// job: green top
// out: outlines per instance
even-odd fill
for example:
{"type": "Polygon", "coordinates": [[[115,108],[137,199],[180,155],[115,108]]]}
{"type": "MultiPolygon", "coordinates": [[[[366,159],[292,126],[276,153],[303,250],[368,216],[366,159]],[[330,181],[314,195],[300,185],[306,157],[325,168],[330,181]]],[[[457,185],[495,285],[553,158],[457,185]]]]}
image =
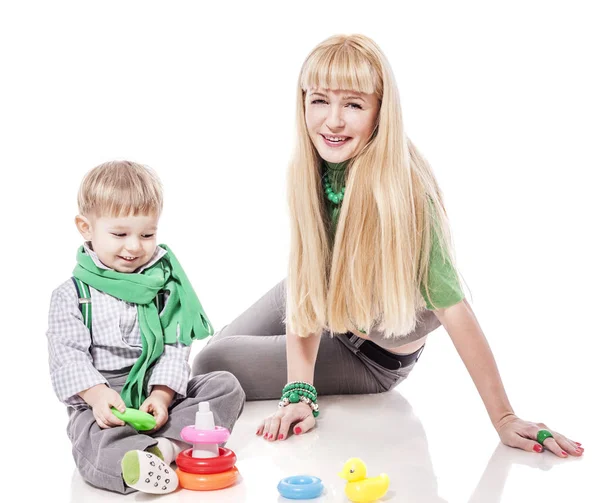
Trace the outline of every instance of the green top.
{"type": "MultiPolygon", "coordinates": [[[[458,303],[464,298],[457,272],[447,258],[446,252],[442,249],[436,232],[434,232],[430,257],[428,285],[429,289],[429,297],[426,291],[425,285],[421,285],[421,292],[424,298],[427,309],[431,310],[449,307],[458,303]]],[[[347,161],[340,163],[333,163],[325,162],[325,169],[334,192],[340,192],[345,185],[347,161]]],[[[326,207],[330,216],[331,236],[335,236],[341,204],[336,204],[325,197],[326,207]]]]}

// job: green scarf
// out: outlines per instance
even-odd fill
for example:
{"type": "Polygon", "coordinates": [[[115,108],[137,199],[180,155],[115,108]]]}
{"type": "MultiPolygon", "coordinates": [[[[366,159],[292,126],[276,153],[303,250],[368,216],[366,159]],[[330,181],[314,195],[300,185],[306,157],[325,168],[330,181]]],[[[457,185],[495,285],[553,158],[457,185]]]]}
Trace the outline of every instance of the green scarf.
{"type": "Polygon", "coordinates": [[[149,369],[163,353],[164,345],[177,343],[177,329],[179,325],[179,342],[189,346],[194,339],[202,339],[213,334],[213,329],[191,284],[173,252],[166,245],[160,244],[168,252],[153,265],[139,274],[125,273],[99,268],[81,246],[77,254],[77,265],[73,272],[74,276],[93,288],[130,303],[137,304],[138,320],[142,342],[142,353],[131,369],[121,395],[127,407],[138,409],[145,399],[145,379],[149,369]],[[160,290],[169,292],[168,300],[160,316],[154,300],[160,290]]]}

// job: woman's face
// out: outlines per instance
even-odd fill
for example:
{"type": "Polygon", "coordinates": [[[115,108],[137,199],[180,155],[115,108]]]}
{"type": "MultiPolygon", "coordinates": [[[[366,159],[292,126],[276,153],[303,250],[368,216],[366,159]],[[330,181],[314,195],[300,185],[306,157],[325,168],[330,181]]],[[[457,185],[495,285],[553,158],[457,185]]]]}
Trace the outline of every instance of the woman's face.
{"type": "Polygon", "coordinates": [[[307,91],[305,99],[305,119],[310,138],[322,159],[329,162],[338,163],[347,160],[357,155],[364,147],[371,137],[376,123],[379,111],[379,101],[375,94],[368,94],[347,90],[333,90],[318,88],[307,91]]]}

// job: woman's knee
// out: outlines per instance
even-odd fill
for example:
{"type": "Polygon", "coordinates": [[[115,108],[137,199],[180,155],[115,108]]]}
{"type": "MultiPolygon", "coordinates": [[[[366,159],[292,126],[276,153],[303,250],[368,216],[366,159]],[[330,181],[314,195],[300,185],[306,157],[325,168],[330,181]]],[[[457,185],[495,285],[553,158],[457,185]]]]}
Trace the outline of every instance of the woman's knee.
{"type": "Polygon", "coordinates": [[[188,385],[188,397],[193,398],[199,398],[203,400],[209,400],[213,397],[217,397],[227,403],[227,407],[232,410],[237,409],[236,418],[241,412],[246,399],[245,393],[238,379],[232,373],[225,371],[213,371],[209,373],[192,377],[188,385]]]}
{"type": "Polygon", "coordinates": [[[230,353],[227,348],[227,340],[215,340],[212,344],[205,346],[196,356],[192,364],[192,374],[194,376],[222,370],[231,371],[234,365],[230,353]]]}

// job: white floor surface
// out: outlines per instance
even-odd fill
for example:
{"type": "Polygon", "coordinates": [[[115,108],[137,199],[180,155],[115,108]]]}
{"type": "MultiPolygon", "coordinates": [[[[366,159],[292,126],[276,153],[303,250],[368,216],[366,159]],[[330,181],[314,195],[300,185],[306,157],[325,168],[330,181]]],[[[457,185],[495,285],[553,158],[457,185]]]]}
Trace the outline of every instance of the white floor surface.
{"type": "MultiPolygon", "coordinates": [[[[560,400],[552,398],[552,387],[562,389],[563,379],[581,379],[574,365],[574,373],[550,373],[544,379],[546,386],[541,387],[535,371],[530,373],[518,354],[513,357],[514,364],[504,366],[505,381],[514,407],[524,419],[544,422],[583,444],[586,451],[582,458],[559,459],[548,452],[540,454],[523,452],[500,444],[469,377],[444,332],[438,330],[431,338],[423,355],[411,376],[394,391],[382,395],[320,397],[322,413],[315,431],[280,442],[268,442],[254,435],[260,419],[275,410],[276,401],[249,402],[234,429],[228,445],[237,455],[241,479],[236,486],[220,491],[199,493],[180,489],[172,494],[160,497],[163,502],[285,502],[276,489],[279,479],[290,475],[307,474],[322,478],[326,492],[315,502],[345,502],[344,481],[336,475],[349,457],[360,457],[366,462],[369,477],[385,471],[391,478],[390,490],[382,502],[492,502],[567,501],[600,502],[596,482],[599,473],[598,440],[592,435],[596,428],[592,402],[585,400],[584,386],[572,386],[582,392],[580,400],[575,392],[560,400]],[[436,377],[436,368],[443,368],[444,372],[436,377]]],[[[57,432],[51,441],[57,450],[52,468],[40,475],[24,492],[46,494],[49,486],[53,495],[52,501],[80,502],[129,501],[149,501],[157,498],[139,493],[123,496],[96,489],[86,484],[75,471],[66,435],[61,435],[66,417],[54,414],[50,423],[51,431],[57,432]]]]}

